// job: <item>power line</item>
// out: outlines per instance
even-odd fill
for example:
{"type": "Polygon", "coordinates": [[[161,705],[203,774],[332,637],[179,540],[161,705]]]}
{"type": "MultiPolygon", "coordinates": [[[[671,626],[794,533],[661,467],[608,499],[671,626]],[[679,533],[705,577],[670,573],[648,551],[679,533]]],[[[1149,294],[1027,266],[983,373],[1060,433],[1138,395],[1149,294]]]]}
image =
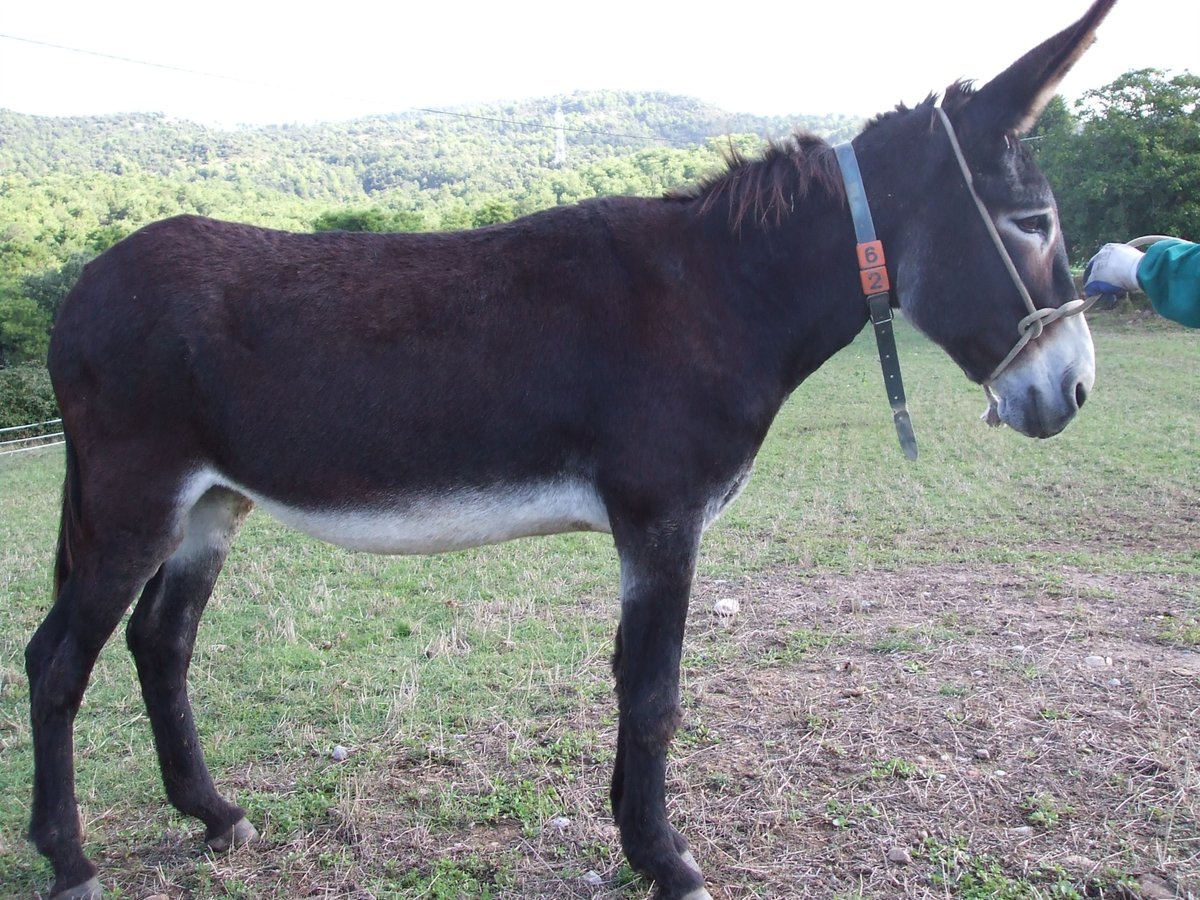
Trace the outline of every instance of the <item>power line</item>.
{"type": "Polygon", "coordinates": [[[279,86],[256,82],[232,76],[128,57],[23,37],[0,33],[0,39],[4,39],[27,44],[127,63],[213,78],[270,87],[279,86]]]}
{"type": "MultiPolygon", "coordinates": [[[[292,88],[276,83],[257,81],[230,75],[172,65],[8,34],[0,33],[0,38],[30,45],[132,64],[271,89],[278,91],[286,91],[292,88]]],[[[555,130],[559,126],[542,122],[517,120],[429,107],[413,107],[409,111],[542,130],[555,130]]],[[[562,130],[580,134],[641,141],[654,141],[678,147],[692,147],[693,143],[654,135],[621,133],[589,128],[563,125],[562,130]]]]}

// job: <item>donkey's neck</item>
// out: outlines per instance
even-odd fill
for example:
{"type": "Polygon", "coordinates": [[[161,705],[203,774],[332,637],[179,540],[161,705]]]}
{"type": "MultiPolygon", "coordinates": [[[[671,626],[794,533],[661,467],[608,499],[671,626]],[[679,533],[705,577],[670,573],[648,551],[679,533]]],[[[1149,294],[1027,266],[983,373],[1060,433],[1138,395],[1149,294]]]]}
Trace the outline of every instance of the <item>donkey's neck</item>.
{"type": "Polygon", "coordinates": [[[841,349],[851,343],[869,318],[858,275],[854,231],[842,193],[823,188],[809,192],[776,221],[761,218],[731,226],[729,218],[719,219],[719,209],[707,210],[705,228],[724,232],[721,243],[727,250],[721,256],[730,304],[750,321],[759,336],[764,353],[773,355],[785,394],[791,391],[841,349]]]}

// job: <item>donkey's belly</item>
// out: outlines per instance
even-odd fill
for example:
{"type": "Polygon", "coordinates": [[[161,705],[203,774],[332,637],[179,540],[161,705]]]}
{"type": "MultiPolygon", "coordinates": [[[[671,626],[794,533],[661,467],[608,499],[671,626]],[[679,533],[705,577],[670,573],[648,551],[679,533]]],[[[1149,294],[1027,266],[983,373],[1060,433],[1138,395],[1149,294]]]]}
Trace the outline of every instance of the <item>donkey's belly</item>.
{"type": "Polygon", "coordinates": [[[575,531],[610,531],[607,513],[594,488],[585,482],[568,480],[533,484],[373,498],[367,503],[347,503],[321,509],[297,505],[253,491],[213,472],[190,484],[190,493],[198,499],[203,485],[225,487],[245,495],[282,522],[316,538],[350,549],[387,554],[423,554],[450,551],[523,537],[575,531]]]}

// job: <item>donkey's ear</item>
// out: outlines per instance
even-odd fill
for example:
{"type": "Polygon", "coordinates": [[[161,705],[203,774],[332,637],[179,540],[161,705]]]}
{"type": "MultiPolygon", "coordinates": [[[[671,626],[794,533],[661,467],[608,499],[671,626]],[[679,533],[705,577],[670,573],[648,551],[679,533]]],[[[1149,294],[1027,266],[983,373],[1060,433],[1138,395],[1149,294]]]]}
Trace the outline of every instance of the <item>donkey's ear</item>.
{"type": "Polygon", "coordinates": [[[1032,127],[1054,94],[1061,80],[1094,41],[1097,28],[1114,5],[1117,0],[1096,0],[1080,20],[1042,43],[973,94],[961,115],[964,124],[985,134],[1024,134],[1032,127]]]}

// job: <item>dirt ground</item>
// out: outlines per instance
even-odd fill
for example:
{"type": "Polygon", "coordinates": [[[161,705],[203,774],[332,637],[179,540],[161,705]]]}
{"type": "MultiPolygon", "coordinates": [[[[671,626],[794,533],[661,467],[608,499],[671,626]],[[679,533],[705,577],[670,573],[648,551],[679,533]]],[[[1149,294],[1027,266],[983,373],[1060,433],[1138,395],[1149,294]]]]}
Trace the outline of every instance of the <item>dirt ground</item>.
{"type": "MultiPolygon", "coordinates": [[[[1042,572],[974,565],[812,576],[785,571],[739,582],[701,581],[696,587],[685,653],[683,694],[686,718],[672,753],[668,787],[673,821],[690,838],[715,898],[1121,897],[1200,898],[1200,653],[1196,653],[1200,574],[1107,576],[1061,567],[1042,572]],[[733,600],[741,607],[734,615],[716,615],[714,605],[733,600]]],[[[469,752],[455,758],[399,756],[381,769],[356,774],[354,795],[300,842],[249,847],[214,863],[214,881],[242,885],[250,896],[447,897],[487,896],[557,898],[647,898],[651,890],[624,868],[606,803],[614,731],[611,696],[591,692],[573,716],[522,727],[494,722],[460,738],[469,752]],[[450,789],[486,791],[499,777],[553,786],[562,812],[536,828],[500,817],[459,831],[422,825],[396,798],[432,798],[450,789]],[[369,887],[382,869],[446,873],[423,892],[383,894],[369,887]],[[533,747],[590,727],[595,740],[539,767],[513,747],[533,747]],[[321,867],[319,859],[352,858],[351,865],[321,867]]],[[[179,865],[195,834],[168,835],[160,849],[168,870],[179,865]]],[[[608,678],[601,659],[581,679],[608,678]]]]}

